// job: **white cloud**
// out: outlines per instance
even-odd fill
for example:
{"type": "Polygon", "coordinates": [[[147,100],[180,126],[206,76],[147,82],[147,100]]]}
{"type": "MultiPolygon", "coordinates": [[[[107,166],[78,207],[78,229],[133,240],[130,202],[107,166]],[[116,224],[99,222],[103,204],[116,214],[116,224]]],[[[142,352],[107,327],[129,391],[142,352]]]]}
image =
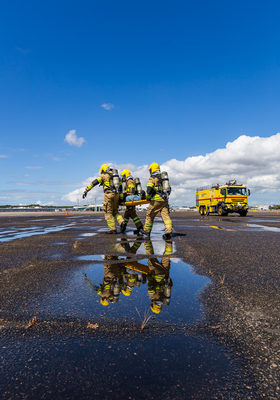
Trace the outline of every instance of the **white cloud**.
{"type": "Polygon", "coordinates": [[[26,166],[23,168],[30,169],[41,169],[44,167],[40,166],[26,166]]]}
{"type": "Polygon", "coordinates": [[[77,138],[76,134],[76,130],[70,130],[66,135],[64,139],[64,141],[68,143],[70,145],[76,146],[77,147],[81,147],[85,140],[83,137],[77,138]]]}
{"type": "Polygon", "coordinates": [[[102,107],[106,110],[110,110],[114,108],[116,108],[113,104],[109,103],[105,103],[100,106],[102,107]]]}
{"type": "Polygon", "coordinates": [[[7,158],[9,156],[5,155],[1,155],[0,153],[0,158],[7,158]]]}
{"type": "Polygon", "coordinates": [[[42,206],[45,206],[50,205],[48,206],[53,205],[54,205],[54,202],[53,201],[49,202],[44,202],[42,203],[39,199],[35,204],[42,206]]]}
{"type": "MultiPolygon", "coordinates": [[[[231,179],[237,179],[238,183],[242,183],[251,189],[252,194],[249,203],[253,205],[261,202],[265,204],[271,203],[275,203],[279,204],[280,180],[280,133],[266,138],[257,137],[241,136],[234,141],[227,143],[226,147],[202,156],[189,157],[184,160],[171,159],[165,162],[161,165],[161,169],[168,172],[169,177],[172,188],[172,192],[170,198],[170,203],[174,205],[195,205],[195,191],[197,187],[214,183],[218,183],[222,184],[231,179]]],[[[139,177],[143,186],[144,190],[149,176],[148,169],[148,165],[137,166],[132,164],[114,164],[113,167],[118,169],[120,173],[125,168],[129,169],[134,177],[139,177]]],[[[90,177],[83,182],[84,186],[63,196],[62,200],[68,201],[76,203],[78,197],[81,198],[84,188],[95,178],[100,174],[97,173],[95,177],[90,177]]],[[[98,202],[101,202],[103,198],[103,191],[97,186],[88,193],[90,202],[96,197],[98,202]]]]}

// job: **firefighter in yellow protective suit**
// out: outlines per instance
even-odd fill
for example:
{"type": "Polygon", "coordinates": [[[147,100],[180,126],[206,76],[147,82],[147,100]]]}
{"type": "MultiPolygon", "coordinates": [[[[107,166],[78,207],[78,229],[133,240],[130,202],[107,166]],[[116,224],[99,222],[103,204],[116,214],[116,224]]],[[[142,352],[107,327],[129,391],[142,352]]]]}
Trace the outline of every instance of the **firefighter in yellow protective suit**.
{"type": "MultiPolygon", "coordinates": [[[[137,196],[136,190],[136,186],[130,171],[126,169],[122,171],[121,175],[123,186],[123,195],[125,196],[123,199],[124,201],[141,200],[141,196],[137,196]]],[[[143,234],[143,227],[142,223],[140,219],[137,215],[135,210],[136,206],[127,206],[124,215],[125,229],[131,217],[137,229],[137,230],[133,232],[136,234],[143,234]]]]}
{"type": "Polygon", "coordinates": [[[168,185],[169,189],[163,191],[163,187],[161,173],[159,165],[156,163],[152,163],[149,167],[150,177],[147,184],[147,189],[146,196],[147,200],[151,200],[150,204],[147,211],[145,224],[144,227],[144,234],[149,237],[152,230],[153,224],[154,219],[159,212],[164,223],[165,229],[165,233],[163,236],[163,240],[168,240],[172,238],[172,222],[169,216],[169,210],[168,197],[171,192],[171,187],[168,181],[168,185]]]}
{"type": "MultiPolygon", "coordinates": [[[[104,277],[103,282],[97,293],[100,295],[100,302],[103,306],[107,306],[111,303],[117,303],[119,298],[120,293],[124,286],[123,278],[126,271],[124,265],[121,263],[111,263],[107,264],[104,264],[104,277]]],[[[105,260],[110,261],[118,260],[118,256],[105,255],[105,260]]]]}
{"type": "MultiPolygon", "coordinates": [[[[135,286],[139,288],[142,280],[142,276],[136,273],[133,273],[126,270],[125,274],[124,275],[124,283],[123,287],[122,292],[125,296],[130,296],[132,292],[134,286],[135,286]]],[[[137,252],[140,246],[141,246],[141,242],[136,241],[131,247],[130,244],[125,238],[118,246],[117,249],[118,252],[125,252],[133,255],[131,256],[127,256],[126,261],[130,260],[137,252]]],[[[124,265],[128,266],[127,265],[126,262],[124,265]]],[[[138,265],[142,266],[141,264],[138,265]]]]}
{"type": "MultiPolygon", "coordinates": [[[[172,253],[173,249],[171,241],[166,241],[164,254],[160,261],[158,258],[154,257],[148,259],[148,266],[150,271],[147,276],[148,290],[148,294],[151,300],[151,310],[157,314],[161,312],[163,305],[167,306],[170,304],[171,294],[173,283],[169,276],[170,272],[170,257],[172,253]]],[[[146,254],[153,255],[154,251],[152,243],[150,240],[146,240],[144,243],[146,254]]]]}
{"type": "Polygon", "coordinates": [[[113,234],[117,233],[115,221],[115,218],[119,224],[121,232],[124,232],[126,225],[121,215],[118,211],[119,199],[119,193],[118,188],[114,187],[113,182],[113,178],[112,169],[107,164],[103,164],[100,169],[101,175],[90,184],[86,188],[83,194],[84,199],[87,195],[88,191],[89,191],[95,186],[99,184],[103,186],[104,194],[104,200],[103,207],[105,216],[109,229],[108,233],[113,234]]]}

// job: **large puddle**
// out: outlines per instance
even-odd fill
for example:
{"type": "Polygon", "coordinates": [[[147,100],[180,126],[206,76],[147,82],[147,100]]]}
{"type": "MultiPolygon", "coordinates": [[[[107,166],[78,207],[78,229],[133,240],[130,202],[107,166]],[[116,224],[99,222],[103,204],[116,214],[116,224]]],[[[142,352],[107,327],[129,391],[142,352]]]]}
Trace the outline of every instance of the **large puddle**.
{"type": "Polygon", "coordinates": [[[74,223],[69,223],[69,224],[44,227],[42,226],[43,227],[38,226],[38,227],[34,226],[25,228],[15,228],[7,230],[0,230],[0,242],[4,242],[23,238],[37,235],[41,235],[53,232],[57,232],[65,230],[71,228],[77,224],[74,223]]]}
{"type": "Polygon", "coordinates": [[[4,369],[2,390],[4,394],[3,399],[31,399],[35,398],[50,399],[148,399],[207,399],[230,383],[233,375],[240,367],[234,356],[216,343],[205,338],[193,335],[190,328],[203,317],[204,311],[199,300],[200,294],[210,282],[208,278],[196,274],[191,266],[182,259],[174,257],[175,248],[172,241],[122,240],[115,243],[116,255],[79,256],[75,260],[75,266],[71,265],[52,275],[35,299],[26,299],[23,305],[14,312],[16,316],[23,315],[36,316],[37,322],[30,330],[18,329],[12,339],[7,332],[0,353],[4,369]],[[141,259],[135,261],[130,258],[141,254],[141,259]],[[92,264],[89,257],[96,257],[92,264]]]}

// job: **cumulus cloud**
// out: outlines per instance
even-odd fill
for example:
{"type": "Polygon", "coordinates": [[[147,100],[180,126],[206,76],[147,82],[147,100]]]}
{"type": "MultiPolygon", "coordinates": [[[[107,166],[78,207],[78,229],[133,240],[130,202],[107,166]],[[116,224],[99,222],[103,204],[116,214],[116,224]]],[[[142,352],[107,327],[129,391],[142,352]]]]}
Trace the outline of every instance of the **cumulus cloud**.
{"type": "Polygon", "coordinates": [[[102,107],[106,110],[110,110],[114,108],[116,108],[113,104],[109,103],[105,103],[100,106],[102,107]]]}
{"type": "MultiPolygon", "coordinates": [[[[170,198],[170,203],[174,205],[195,205],[195,191],[197,187],[216,183],[223,184],[227,182],[231,179],[237,179],[238,183],[242,183],[246,186],[250,188],[253,195],[250,200],[250,204],[255,204],[259,202],[268,203],[279,203],[280,181],[280,133],[266,138],[257,137],[251,137],[243,135],[232,142],[227,143],[226,147],[205,155],[189,157],[184,160],[171,159],[165,162],[161,165],[161,170],[167,171],[169,176],[172,187],[172,192],[170,198]]],[[[112,166],[120,171],[126,168],[129,169],[134,177],[139,177],[144,189],[148,178],[148,165],[137,166],[132,164],[114,164],[112,166]]],[[[94,177],[90,177],[83,182],[83,187],[67,194],[61,199],[76,203],[77,199],[81,197],[85,187],[95,178],[99,175],[98,171],[94,177]]],[[[101,202],[103,198],[103,194],[99,187],[95,187],[88,195],[90,200],[96,198],[101,202]]]]}
{"type": "Polygon", "coordinates": [[[64,139],[64,141],[68,143],[68,144],[72,146],[72,145],[77,147],[81,147],[85,140],[83,137],[77,138],[76,134],[76,130],[70,130],[66,135],[64,139]]]}

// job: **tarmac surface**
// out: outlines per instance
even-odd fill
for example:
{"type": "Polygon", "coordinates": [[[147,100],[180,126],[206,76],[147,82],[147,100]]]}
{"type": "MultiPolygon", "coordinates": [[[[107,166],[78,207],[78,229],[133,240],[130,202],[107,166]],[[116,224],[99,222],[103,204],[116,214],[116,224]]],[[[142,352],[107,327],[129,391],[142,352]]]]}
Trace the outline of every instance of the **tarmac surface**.
{"type": "MultiPolygon", "coordinates": [[[[163,225],[160,218],[156,218],[150,242],[134,235],[132,221],[128,226],[126,234],[108,235],[103,213],[84,212],[54,213],[0,213],[0,369],[0,399],[147,399],[280,399],[280,393],[279,288],[280,280],[280,216],[273,212],[250,212],[246,218],[236,215],[221,217],[213,215],[202,217],[196,212],[171,212],[174,231],[172,240],[166,244],[162,239],[163,225]],[[172,283],[171,298],[166,296],[160,314],[153,314],[150,309],[151,295],[147,282],[153,267],[159,268],[172,283]],[[106,308],[100,303],[102,282],[108,271],[133,288],[128,297],[121,292],[106,308]],[[142,327],[145,316],[150,319],[142,327]]],[[[144,223],[145,213],[140,211],[139,216],[144,223]]]]}

